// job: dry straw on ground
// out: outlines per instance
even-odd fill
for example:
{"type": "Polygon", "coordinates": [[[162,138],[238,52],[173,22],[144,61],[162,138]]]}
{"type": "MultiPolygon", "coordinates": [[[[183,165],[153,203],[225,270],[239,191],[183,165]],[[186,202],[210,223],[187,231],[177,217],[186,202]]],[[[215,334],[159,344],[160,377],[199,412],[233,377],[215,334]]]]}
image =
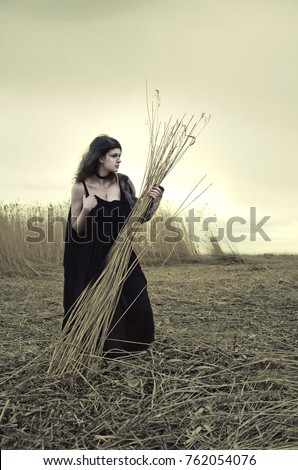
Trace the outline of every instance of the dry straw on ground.
{"type": "MultiPolygon", "coordinates": [[[[90,367],[93,361],[101,355],[107,337],[113,338],[113,333],[110,329],[111,322],[120,296],[123,283],[133,268],[134,264],[128,269],[129,260],[131,255],[136,223],[141,223],[142,217],[147,211],[151,203],[151,199],[148,195],[148,191],[155,185],[160,185],[164,179],[179,161],[191,145],[195,143],[197,137],[208,122],[209,118],[203,113],[196,123],[192,117],[185,125],[183,118],[173,123],[171,119],[165,124],[162,131],[159,116],[159,97],[157,96],[156,103],[148,113],[150,142],[147,163],[141,187],[140,196],[125,224],[121,230],[110,252],[105,268],[99,278],[89,283],[72,307],[67,326],[62,332],[61,337],[54,350],[49,368],[49,374],[62,374],[69,370],[75,373],[83,372],[86,367],[90,367]]],[[[141,258],[143,250],[137,256],[141,258]]]]}
{"type": "Polygon", "coordinates": [[[245,257],[245,263],[230,263],[228,259],[202,258],[197,263],[145,268],[156,322],[156,341],[147,352],[123,359],[105,359],[100,370],[94,368],[83,374],[48,377],[46,373],[50,356],[49,348],[61,327],[62,313],[63,272],[52,267],[40,278],[21,277],[1,279],[0,299],[2,307],[0,337],[1,380],[0,403],[0,444],[2,449],[194,449],[298,449],[298,381],[297,377],[298,357],[297,325],[298,315],[298,282],[297,257],[245,257]]]}

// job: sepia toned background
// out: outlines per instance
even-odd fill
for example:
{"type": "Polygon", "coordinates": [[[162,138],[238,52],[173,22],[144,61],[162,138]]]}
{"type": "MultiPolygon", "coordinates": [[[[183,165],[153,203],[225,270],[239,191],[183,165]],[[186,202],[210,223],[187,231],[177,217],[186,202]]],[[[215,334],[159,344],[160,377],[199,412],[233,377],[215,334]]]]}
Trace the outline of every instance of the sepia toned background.
{"type": "Polygon", "coordinates": [[[204,185],[213,184],[193,205],[197,210],[207,204],[224,228],[229,217],[242,216],[248,223],[238,230],[249,235],[249,221],[250,207],[256,207],[257,222],[265,216],[271,216],[263,227],[271,241],[266,243],[259,235],[256,242],[247,240],[237,245],[241,252],[258,253],[273,252],[298,253],[297,125],[298,103],[297,27],[298,3],[294,0],[14,0],[0,0],[1,23],[0,32],[1,66],[0,146],[1,170],[0,201],[55,203],[69,199],[72,180],[82,154],[93,138],[100,133],[107,133],[118,139],[124,147],[120,172],[129,174],[138,189],[142,179],[148,147],[145,83],[147,79],[150,100],[158,88],[161,99],[161,118],[200,115],[202,111],[213,116],[198,141],[164,182],[166,200],[182,200],[206,173],[204,185]]]}
{"type": "MultiPolygon", "coordinates": [[[[0,449],[59,450],[112,450],[191,450],[197,454],[197,449],[216,450],[238,449],[271,450],[298,450],[298,430],[297,363],[298,277],[297,266],[297,72],[298,0],[0,0],[0,151],[1,171],[0,194],[0,303],[1,307],[0,350],[1,383],[0,400],[0,449]],[[119,139],[123,147],[121,171],[130,176],[139,192],[148,150],[146,98],[146,80],[151,101],[159,89],[162,120],[183,115],[200,117],[202,110],[213,117],[196,142],[164,181],[165,195],[157,214],[168,216],[201,179],[207,175],[191,199],[210,184],[209,189],[190,206],[195,212],[218,217],[218,225],[225,229],[232,217],[240,217],[246,222],[236,230],[249,236],[244,242],[234,243],[227,255],[217,243],[192,243],[185,229],[181,242],[168,243],[163,228],[153,241],[150,231],[157,218],[143,225],[150,235],[137,247],[154,315],[155,339],[146,351],[113,358],[80,346],[82,335],[90,345],[95,332],[102,341],[101,320],[108,315],[121,278],[127,236],[116,265],[108,263],[106,273],[83,291],[77,306],[87,308],[77,334],[70,343],[62,332],[65,286],[63,223],[68,213],[72,180],[83,152],[98,133],[108,133],[119,139]],[[256,209],[256,222],[270,216],[263,228],[272,241],[249,240],[250,207],[256,209]],[[71,344],[70,356],[61,348],[63,362],[54,360],[57,347],[71,344]],[[263,256],[270,253],[296,253],[296,255],[263,256]],[[58,214],[62,220],[55,227],[52,216],[58,214]],[[36,221],[34,232],[28,222],[36,221]],[[247,256],[243,253],[257,253],[261,256],[247,256]]],[[[82,256],[77,257],[78,276],[82,256]]],[[[127,324],[134,328],[130,315],[127,324]]]]}

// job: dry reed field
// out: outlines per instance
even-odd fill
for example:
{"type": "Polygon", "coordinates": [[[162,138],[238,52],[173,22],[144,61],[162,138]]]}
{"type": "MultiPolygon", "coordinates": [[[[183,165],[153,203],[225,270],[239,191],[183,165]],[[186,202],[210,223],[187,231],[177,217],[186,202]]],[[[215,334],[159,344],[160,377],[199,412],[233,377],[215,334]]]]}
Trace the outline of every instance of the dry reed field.
{"type": "MultiPolygon", "coordinates": [[[[0,203],[1,317],[1,392],[0,425],[1,445],[3,449],[283,449],[298,449],[298,390],[297,363],[298,270],[295,256],[244,257],[224,254],[219,244],[209,242],[206,232],[199,244],[192,241],[183,222],[180,228],[183,236],[179,243],[170,243],[164,240],[167,230],[163,228],[156,233],[156,242],[151,245],[154,219],[146,224],[147,235],[141,243],[135,238],[131,217],[125,224],[123,246],[113,244],[107,265],[94,286],[86,288],[76,304],[72,327],[66,342],[61,330],[63,306],[63,241],[68,203],[47,207],[0,203]],[[109,358],[96,355],[98,342],[103,344],[104,334],[98,339],[97,324],[107,333],[127,269],[131,247],[142,255],[141,262],[148,280],[148,290],[155,316],[156,340],[148,350],[120,358],[109,358]]],[[[161,126],[158,119],[159,95],[156,104],[148,112],[150,141],[148,157],[140,196],[131,213],[141,218],[151,204],[148,191],[153,184],[160,184],[196,139],[209,120],[203,113],[198,122],[184,124],[181,120],[161,126]]],[[[174,212],[164,204],[156,216],[166,219],[174,212]]],[[[177,212],[190,206],[185,199],[177,212]]]]}
{"type": "Polygon", "coordinates": [[[155,316],[156,340],[150,349],[137,355],[119,359],[104,359],[100,366],[95,361],[92,367],[77,375],[66,373],[62,376],[52,377],[47,374],[53,344],[60,333],[62,316],[63,274],[60,262],[31,265],[24,275],[7,268],[1,278],[1,398],[0,419],[1,449],[298,449],[298,345],[297,341],[298,285],[297,256],[264,256],[239,258],[234,256],[197,256],[185,263],[170,260],[161,269],[158,261],[153,265],[143,264],[155,316]]]}

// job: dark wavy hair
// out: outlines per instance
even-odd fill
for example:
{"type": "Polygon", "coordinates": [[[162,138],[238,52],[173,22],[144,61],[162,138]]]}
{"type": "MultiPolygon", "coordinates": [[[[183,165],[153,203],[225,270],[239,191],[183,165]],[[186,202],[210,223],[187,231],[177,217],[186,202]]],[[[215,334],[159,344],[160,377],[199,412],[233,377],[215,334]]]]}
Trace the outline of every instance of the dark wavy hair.
{"type": "MultiPolygon", "coordinates": [[[[87,152],[83,154],[82,158],[75,176],[75,182],[83,182],[86,178],[95,174],[97,170],[100,157],[104,157],[111,149],[119,148],[122,152],[122,148],[119,142],[115,139],[107,135],[103,134],[96,137],[91,143],[87,152]]],[[[114,179],[115,177],[114,173],[111,173],[111,179],[114,179]]]]}

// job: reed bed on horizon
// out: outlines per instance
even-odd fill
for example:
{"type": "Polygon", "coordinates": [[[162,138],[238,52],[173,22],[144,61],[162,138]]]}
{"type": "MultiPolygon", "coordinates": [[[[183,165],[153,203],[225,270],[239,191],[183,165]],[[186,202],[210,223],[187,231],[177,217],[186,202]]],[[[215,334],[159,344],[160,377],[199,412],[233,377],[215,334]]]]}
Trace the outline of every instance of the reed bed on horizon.
{"type": "MultiPolygon", "coordinates": [[[[18,202],[6,203],[0,201],[0,254],[1,276],[39,276],[56,266],[62,269],[65,232],[70,201],[54,204],[43,205],[36,203],[27,204],[18,202]]],[[[172,220],[180,203],[176,201],[163,200],[156,214],[151,220],[140,226],[140,236],[132,240],[133,249],[138,253],[142,252],[142,263],[146,265],[161,263],[167,258],[167,264],[171,263],[192,262],[197,260],[204,255],[225,255],[220,243],[210,243],[209,234],[200,230],[199,225],[196,229],[196,234],[200,236],[200,242],[195,242],[190,236],[187,224],[185,222],[188,213],[184,210],[178,214],[183,219],[179,223],[171,222],[171,226],[176,226],[181,232],[181,241],[172,242],[175,235],[175,229],[166,227],[166,221],[172,220]],[[170,243],[167,237],[172,238],[170,243]]],[[[202,210],[198,207],[195,211],[195,217],[202,217],[202,210]]]]}
{"type": "Polygon", "coordinates": [[[69,204],[67,201],[57,204],[42,205],[37,202],[27,203],[14,202],[8,203],[0,202],[0,221],[1,225],[0,240],[1,275],[39,275],[40,267],[50,264],[57,264],[62,263],[64,234],[67,220],[67,212],[69,204]]]}
{"type": "MultiPolygon", "coordinates": [[[[194,144],[198,135],[208,122],[209,118],[203,113],[198,121],[194,122],[192,117],[185,125],[183,118],[173,123],[171,119],[165,124],[162,131],[159,119],[159,96],[157,101],[148,112],[149,142],[149,149],[147,161],[138,201],[132,210],[109,253],[105,268],[98,278],[89,283],[80,296],[72,306],[68,321],[54,350],[49,367],[49,374],[62,374],[68,371],[76,374],[84,371],[86,367],[90,367],[94,360],[101,358],[105,342],[108,337],[113,339],[110,327],[121,293],[122,285],[134,266],[135,262],[128,268],[136,226],[140,225],[152,202],[147,192],[155,185],[161,185],[164,179],[184,155],[188,148],[194,144]]],[[[139,260],[148,248],[144,247],[138,254],[139,260]]]]}

